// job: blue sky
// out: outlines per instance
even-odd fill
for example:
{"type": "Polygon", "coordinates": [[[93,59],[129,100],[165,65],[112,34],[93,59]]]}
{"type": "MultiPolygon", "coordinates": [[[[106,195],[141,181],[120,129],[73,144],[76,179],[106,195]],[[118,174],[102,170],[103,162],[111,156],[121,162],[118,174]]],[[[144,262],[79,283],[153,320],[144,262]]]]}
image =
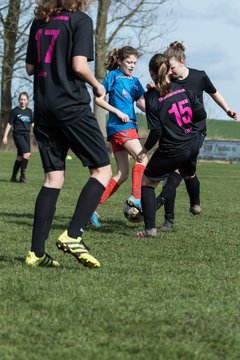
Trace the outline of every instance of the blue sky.
{"type": "MultiPolygon", "coordinates": [[[[169,31],[165,32],[161,42],[162,51],[171,42],[176,40],[183,41],[186,48],[186,65],[200,70],[205,70],[218,91],[222,94],[232,110],[237,111],[240,116],[240,69],[239,62],[240,52],[239,48],[240,34],[240,0],[203,0],[199,1],[195,0],[169,0],[168,4],[160,8],[162,19],[167,16],[169,17],[168,25],[169,31]],[[169,5],[171,4],[172,13],[169,12],[169,5]]],[[[224,119],[229,119],[223,110],[207,95],[205,97],[205,105],[209,118],[224,119]]],[[[141,69],[146,68],[150,57],[150,55],[139,61],[136,68],[135,75],[139,77],[143,85],[147,83],[149,79],[147,71],[142,74],[141,69]]]]}

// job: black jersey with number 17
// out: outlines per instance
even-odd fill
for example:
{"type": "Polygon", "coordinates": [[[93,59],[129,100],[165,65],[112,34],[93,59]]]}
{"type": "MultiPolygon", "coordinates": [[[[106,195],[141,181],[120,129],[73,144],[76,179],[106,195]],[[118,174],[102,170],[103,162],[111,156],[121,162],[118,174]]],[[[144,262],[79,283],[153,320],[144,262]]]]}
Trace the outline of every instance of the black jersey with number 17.
{"type": "Polygon", "coordinates": [[[146,105],[146,113],[148,124],[148,128],[151,130],[158,129],[160,135],[159,146],[160,150],[170,156],[174,157],[190,149],[194,141],[198,140],[199,134],[199,130],[196,123],[205,119],[207,115],[201,103],[193,92],[173,83],[171,85],[171,92],[164,96],[162,96],[154,89],[149,91],[144,94],[146,105]]]}
{"type": "Polygon", "coordinates": [[[26,63],[34,66],[34,86],[35,120],[36,123],[48,126],[54,126],[72,123],[79,120],[89,109],[90,99],[85,82],[78,77],[74,72],[72,68],[72,60],[74,56],[86,56],[89,62],[93,60],[93,27],[91,17],[80,11],[74,12],[62,11],[60,15],[51,17],[48,23],[38,19],[34,20],[31,27],[26,58],[26,63]]]}

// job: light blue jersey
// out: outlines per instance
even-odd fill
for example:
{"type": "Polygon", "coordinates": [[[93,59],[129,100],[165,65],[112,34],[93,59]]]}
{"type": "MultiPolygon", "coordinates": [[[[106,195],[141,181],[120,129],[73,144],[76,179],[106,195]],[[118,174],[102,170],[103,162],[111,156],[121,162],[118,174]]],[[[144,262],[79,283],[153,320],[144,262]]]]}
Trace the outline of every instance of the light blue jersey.
{"type": "Polygon", "coordinates": [[[109,72],[103,81],[103,85],[109,95],[109,104],[129,116],[130,122],[125,123],[113,113],[109,112],[109,116],[107,124],[107,134],[108,138],[112,135],[118,132],[130,129],[138,129],[137,120],[134,108],[134,102],[140,99],[145,92],[138,78],[125,76],[121,71],[117,69],[109,72]]]}

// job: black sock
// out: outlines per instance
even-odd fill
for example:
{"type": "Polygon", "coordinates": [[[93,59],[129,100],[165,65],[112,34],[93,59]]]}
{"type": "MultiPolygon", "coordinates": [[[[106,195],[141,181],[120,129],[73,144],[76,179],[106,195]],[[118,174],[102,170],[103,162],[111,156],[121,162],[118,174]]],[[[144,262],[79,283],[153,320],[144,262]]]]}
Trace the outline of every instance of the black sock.
{"type": "Polygon", "coordinates": [[[28,163],[28,159],[24,158],[22,158],[21,165],[21,177],[25,177],[25,174],[28,163]]]}
{"type": "Polygon", "coordinates": [[[86,184],[82,190],[79,197],[76,207],[75,211],[68,229],[68,235],[73,238],[76,238],[82,235],[83,231],[100,201],[102,195],[105,189],[105,187],[96,179],[91,177],[86,184]]]}
{"type": "Polygon", "coordinates": [[[165,215],[165,220],[172,222],[174,221],[174,211],[176,195],[176,187],[175,190],[170,198],[166,201],[164,205],[165,215]]]}
{"type": "Polygon", "coordinates": [[[21,160],[19,161],[20,160],[16,160],[13,167],[12,178],[16,178],[16,177],[21,165],[21,160]]]}
{"type": "Polygon", "coordinates": [[[141,201],[144,218],[145,228],[148,229],[156,228],[156,202],[155,189],[151,187],[146,186],[142,186],[141,189],[141,201]]]}
{"type": "Polygon", "coordinates": [[[186,188],[190,199],[190,204],[193,205],[200,205],[200,183],[198,177],[196,175],[192,178],[183,180],[185,181],[186,188]]]}
{"type": "Polygon", "coordinates": [[[41,257],[45,252],[45,242],[48,237],[49,232],[51,227],[53,218],[55,213],[57,200],[61,189],[42,187],[37,197],[35,205],[34,222],[33,226],[32,239],[32,244],[31,251],[33,251],[37,257],[41,257]]]}
{"type": "Polygon", "coordinates": [[[173,196],[176,189],[180,184],[182,179],[181,175],[175,172],[170,174],[166,183],[161,192],[160,197],[166,201],[167,200],[173,196]]]}

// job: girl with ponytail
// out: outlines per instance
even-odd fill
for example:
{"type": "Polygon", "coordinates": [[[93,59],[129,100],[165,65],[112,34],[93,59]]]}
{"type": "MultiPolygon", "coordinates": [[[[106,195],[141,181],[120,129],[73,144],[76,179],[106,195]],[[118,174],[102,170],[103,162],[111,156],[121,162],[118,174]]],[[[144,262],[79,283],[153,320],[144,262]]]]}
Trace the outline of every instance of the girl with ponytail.
{"type": "MultiPolygon", "coordinates": [[[[117,166],[117,172],[111,180],[101,199],[100,204],[104,203],[118,188],[122,183],[126,181],[129,175],[129,153],[136,161],[136,156],[142,149],[138,133],[138,123],[134,108],[134,102],[141,111],[145,111],[144,89],[138,79],[132,75],[134,69],[138,58],[137,50],[129,46],[125,46],[119,49],[115,48],[109,52],[105,66],[108,72],[103,82],[105,92],[102,96],[95,99],[96,104],[109,112],[107,124],[107,140],[111,143],[113,152],[117,166]],[[106,95],[108,95],[108,101],[104,100],[106,95]]],[[[147,161],[146,157],[140,164],[137,160],[133,167],[132,172],[132,191],[131,195],[126,201],[128,205],[136,208],[141,211],[141,182],[147,161]]],[[[96,212],[92,216],[91,222],[96,226],[100,226],[96,212]]]]}
{"type": "MultiPolygon", "coordinates": [[[[171,81],[193,91],[203,105],[203,92],[207,93],[216,103],[219,106],[225,111],[228,116],[237,121],[238,115],[235,111],[231,110],[225,100],[212,83],[205,71],[201,70],[197,70],[186,66],[186,62],[185,47],[183,43],[178,41],[173,41],[168,47],[164,53],[169,62],[171,69],[171,81]]],[[[194,173],[194,176],[185,178],[184,179],[190,202],[190,212],[194,215],[200,214],[201,210],[200,201],[200,182],[196,173],[197,157],[192,162],[192,169],[194,173]]],[[[173,196],[165,205],[165,221],[161,227],[164,230],[171,230],[174,219],[174,207],[176,194],[173,194],[173,196]]],[[[206,121],[204,120],[197,125],[202,137],[202,145],[206,134],[206,121]]]]}
{"type": "Polygon", "coordinates": [[[24,262],[29,266],[39,266],[58,267],[59,263],[45,252],[46,241],[49,235],[56,210],[58,198],[64,183],[65,175],[65,163],[67,154],[70,149],[81,162],[83,166],[88,167],[90,176],[76,200],[76,206],[66,230],[59,236],[56,244],[58,249],[70,254],[81,264],[90,268],[100,268],[100,262],[89,252],[89,248],[83,243],[82,238],[85,227],[99,202],[112,174],[105,142],[97,121],[93,115],[90,104],[91,100],[86,84],[90,85],[96,97],[101,96],[105,90],[97,80],[89,67],[88,62],[93,60],[93,23],[91,18],[83,12],[87,4],[87,0],[38,0],[35,14],[36,16],[30,28],[26,58],[26,70],[29,76],[34,75],[34,132],[38,145],[45,177],[43,184],[36,199],[35,206],[31,248],[24,262]]]}
{"type": "Polygon", "coordinates": [[[158,147],[148,163],[143,176],[142,185],[142,207],[144,218],[145,230],[137,233],[137,237],[152,237],[157,235],[156,220],[156,202],[155,189],[158,184],[167,174],[171,173],[171,180],[168,181],[161,194],[161,206],[167,201],[180,183],[182,176],[191,176],[191,161],[198,153],[201,140],[201,136],[195,123],[206,118],[206,112],[194,93],[176,84],[171,84],[171,69],[167,58],[162,54],[156,54],[151,59],[149,65],[150,74],[155,84],[154,88],[149,90],[145,95],[146,115],[150,132],[142,150],[136,157],[139,162],[143,161],[146,155],[158,141],[159,143],[158,147]]]}

